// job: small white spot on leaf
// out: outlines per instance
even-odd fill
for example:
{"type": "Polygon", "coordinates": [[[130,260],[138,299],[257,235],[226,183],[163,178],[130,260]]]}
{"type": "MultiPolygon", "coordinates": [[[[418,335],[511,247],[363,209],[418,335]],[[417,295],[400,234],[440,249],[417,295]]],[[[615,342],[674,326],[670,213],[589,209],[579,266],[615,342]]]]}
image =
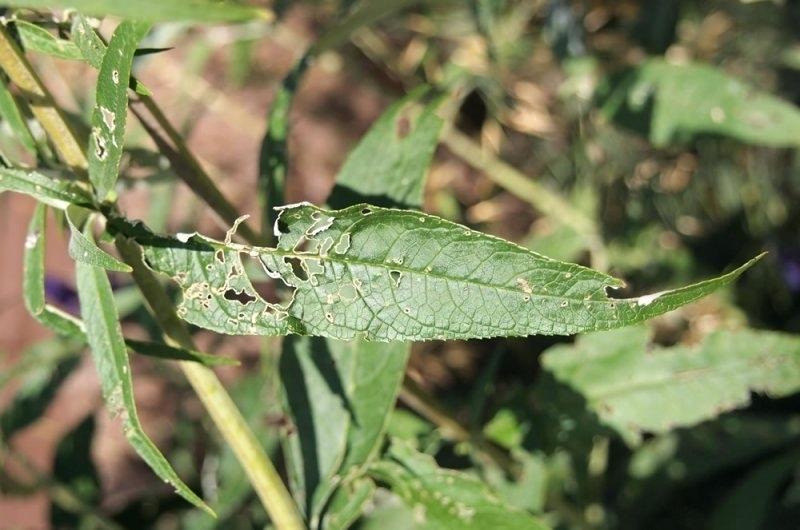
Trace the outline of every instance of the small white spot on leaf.
{"type": "Polygon", "coordinates": [[[637,305],[641,307],[650,305],[654,301],[664,294],[663,290],[662,292],[652,293],[654,294],[646,295],[642,296],[637,299],[637,305]]]}

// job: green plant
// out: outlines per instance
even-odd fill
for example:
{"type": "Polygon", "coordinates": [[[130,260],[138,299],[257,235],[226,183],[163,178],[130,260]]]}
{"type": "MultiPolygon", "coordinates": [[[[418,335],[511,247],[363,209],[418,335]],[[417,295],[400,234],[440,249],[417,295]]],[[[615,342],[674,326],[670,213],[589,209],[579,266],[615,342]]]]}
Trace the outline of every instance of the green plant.
{"type": "MultiPolygon", "coordinates": [[[[288,169],[289,112],[302,77],[316,58],[347,41],[374,43],[365,27],[414,3],[342,2],[340,19],[303,53],[278,90],[268,116],[257,184],[261,222],[258,230],[228,201],[141,81],[131,74],[135,56],[152,51],[141,46],[153,24],[176,21],[273,23],[270,9],[203,1],[10,1],[0,36],[0,114],[17,144],[1,157],[0,190],[26,194],[38,201],[25,245],[24,298],[29,314],[63,338],[53,346],[29,352],[15,369],[24,377],[22,388],[0,418],[4,440],[37,418],[76,363],[76,353],[88,344],[108,410],[119,419],[128,442],[149,467],[184,499],[226,524],[252,487],[276,529],[364,527],[396,521],[422,528],[508,528],[601,527],[625,523],[605,518],[598,488],[608,462],[609,440],[619,438],[632,452],[627,488],[633,499],[676,453],[678,430],[748,404],[751,390],[781,398],[800,390],[798,338],[764,330],[710,335],[696,348],[676,346],[652,354],[644,322],[700,299],[731,284],[764,254],[725,274],[680,288],[618,299],[609,293],[625,284],[604,272],[613,251],[590,208],[522,175],[454,128],[455,113],[467,90],[482,85],[488,101],[496,90],[471,72],[453,71],[412,89],[383,113],[342,164],[326,206],[283,203],[288,169]],[[411,341],[579,334],[576,344],[552,346],[543,356],[536,386],[516,388],[484,426],[479,417],[502,354],[497,355],[471,397],[476,406],[473,425],[465,426],[406,373],[411,341]],[[129,352],[173,361],[189,382],[222,437],[219,473],[232,485],[210,502],[183,480],[145,432],[138,418],[129,352]],[[556,228],[557,239],[575,242],[562,261],[421,210],[428,171],[438,142],[540,211],[556,228]],[[168,161],[169,179],[179,179],[226,224],[225,238],[215,239],[195,232],[166,235],[126,216],[118,201],[136,168],[133,160],[157,174],[168,161]],[[236,384],[248,398],[231,398],[212,368],[238,361],[198,350],[194,335],[199,327],[219,334],[281,337],[279,358],[264,362],[269,372],[250,374],[236,384]],[[90,118],[80,121],[62,111],[25,56],[30,52],[81,62],[98,72],[90,118]],[[48,219],[69,231],[69,256],[74,260],[80,319],[49,303],[45,287],[45,250],[48,219]],[[290,427],[276,437],[257,423],[266,406],[255,398],[266,384],[290,427]],[[427,452],[441,443],[440,434],[475,462],[466,470],[445,469],[427,452]],[[150,324],[149,342],[124,336],[121,321],[135,310],[150,324]],[[155,147],[153,152],[125,145],[129,109],[155,147]],[[88,15],[121,17],[107,43],[88,15]],[[135,299],[127,309],[109,279],[110,271],[135,299]],[[395,408],[397,396],[439,429],[395,408]],[[45,9],[76,8],[51,23],[41,16],[45,9]],[[596,270],[568,262],[585,250],[596,270]],[[270,298],[253,286],[266,280],[273,286],[270,298]],[[283,448],[279,467],[273,464],[275,443],[283,448]],[[248,481],[232,480],[241,468],[248,481]]],[[[648,137],[657,148],[710,132],[763,145],[792,145],[797,114],[792,105],[765,94],[743,104],[746,88],[737,83],[714,104],[673,99],[680,86],[708,92],[728,78],[709,67],[669,65],[653,60],[599,93],[596,104],[607,119],[623,122],[655,99],[648,137]],[[780,124],[780,130],[752,126],[757,119],[780,124]]],[[[91,506],[97,500],[73,484],[49,483],[64,520],[113,529],[117,523],[91,506]]],[[[473,15],[499,69],[508,43],[495,35],[505,19],[491,2],[476,2],[473,15]]],[[[763,446],[777,447],[796,436],[796,427],[764,426],[763,446]]],[[[783,480],[783,466],[795,456],[781,454],[757,471],[761,480],[783,480]]],[[[82,425],[69,438],[66,450],[88,452],[90,425],[82,425]]],[[[202,528],[215,523],[189,513],[184,524],[202,528]]],[[[714,523],[724,525],[735,502],[714,523]]],[[[44,480],[28,465],[34,483],[44,480]]],[[[22,458],[6,447],[8,458],[22,458]]]]}

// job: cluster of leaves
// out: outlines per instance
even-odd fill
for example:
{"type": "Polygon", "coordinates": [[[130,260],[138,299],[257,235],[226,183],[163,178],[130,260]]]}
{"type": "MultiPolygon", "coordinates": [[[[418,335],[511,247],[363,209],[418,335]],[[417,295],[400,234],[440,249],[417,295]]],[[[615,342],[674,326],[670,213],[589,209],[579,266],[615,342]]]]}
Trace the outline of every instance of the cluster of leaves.
{"type": "MultiPolygon", "coordinates": [[[[780,399],[800,391],[800,338],[785,333],[745,329],[712,333],[693,346],[654,347],[647,321],[730,285],[762,256],[715,278],[652,294],[615,298],[609,292],[625,285],[605,272],[569,262],[587,251],[595,264],[609,258],[619,271],[636,268],[603,244],[597,220],[583,211],[580,200],[520,177],[500,161],[486,165],[444,115],[470,91],[479,94],[498,121],[519,129],[520,118],[509,118],[500,81],[485,70],[454,64],[419,84],[387,109],[345,159],[325,208],[307,203],[283,205],[288,167],[289,114],[299,84],[315,58],[348,40],[359,41],[358,30],[409,6],[413,2],[342,2],[340,19],[307,50],[283,81],[268,115],[258,180],[262,231],[254,231],[216,188],[161,113],[146,86],[130,73],[152,24],[177,21],[273,23],[270,10],[209,1],[12,0],[0,32],[0,116],[14,147],[1,153],[0,190],[29,195],[38,201],[25,244],[24,297],[29,314],[63,338],[34,346],[0,382],[22,381],[12,403],[0,416],[3,441],[40,417],[88,344],[108,410],[119,419],[128,442],[150,468],[188,502],[218,517],[217,521],[196,511],[182,514],[187,528],[264,524],[266,520],[242,474],[236,451],[220,443],[213,494],[197,495],[194,483],[209,481],[191,466],[176,470],[145,433],[137,414],[129,353],[212,367],[237,361],[194,350],[183,322],[221,334],[283,337],[278,360],[239,380],[232,392],[261,446],[275,454],[279,445],[293,504],[308,528],[481,528],[634,527],[647,524],[669,501],[711,475],[756,461],[743,481],[726,493],[708,524],[727,529],[731,520],[755,529],[775,513],[770,501],[781,493],[797,461],[798,418],[783,413],[767,418],[734,411],[749,406],[752,393],[780,399]],[[501,368],[503,345],[470,393],[473,425],[465,429],[406,376],[412,342],[580,334],[575,343],[551,346],[537,361],[540,371],[534,382],[513,380],[495,400],[487,398],[501,368]],[[421,211],[428,172],[440,141],[538,209],[555,227],[549,239],[534,236],[528,248],[421,211]],[[196,233],[160,234],[125,216],[117,202],[125,177],[124,156],[146,158],[125,144],[128,110],[132,110],[169,166],[168,177],[182,180],[230,226],[222,241],[196,233]],[[67,120],[30,69],[25,52],[81,62],[98,73],[89,121],[77,127],[67,120]],[[44,252],[48,216],[69,232],[69,255],[75,263],[80,319],[47,301],[44,252]],[[150,342],[125,337],[121,320],[136,311],[153,332],[150,342]],[[107,44],[89,15],[121,18],[107,44]],[[289,425],[276,434],[261,423],[274,406],[289,425]],[[45,9],[74,8],[51,29],[41,15],[45,9]],[[399,393],[423,419],[395,406],[399,393]],[[254,285],[269,280],[276,297],[267,297],[254,285]],[[114,291],[108,272],[118,279],[136,286],[114,291]],[[759,510],[743,509],[741,500],[757,498],[759,510]],[[164,296],[161,281],[176,294],[174,304],[164,296]],[[553,248],[551,258],[530,249],[553,248]],[[458,470],[439,466],[449,459],[458,470]],[[160,127],[150,125],[142,107],[160,127]]],[[[771,148],[795,146],[800,115],[792,104],[754,88],[714,67],[652,58],[600,82],[590,104],[606,127],[632,128],[655,149],[667,150],[711,135],[771,148]]],[[[116,527],[116,520],[96,511],[99,487],[89,456],[93,426],[87,419],[62,442],[50,484],[54,525],[116,527]]],[[[519,61],[514,21],[531,22],[530,7],[476,1],[466,13],[451,5],[445,19],[468,19],[484,41],[494,73],[519,61]]],[[[600,76],[600,66],[579,56],[586,47],[569,6],[555,1],[545,21],[554,52],[564,52],[565,95],[585,77],[600,76]]],[[[788,492],[779,511],[797,512],[796,494],[788,492]]],[[[8,477],[9,488],[23,491],[26,485],[8,477]]]]}

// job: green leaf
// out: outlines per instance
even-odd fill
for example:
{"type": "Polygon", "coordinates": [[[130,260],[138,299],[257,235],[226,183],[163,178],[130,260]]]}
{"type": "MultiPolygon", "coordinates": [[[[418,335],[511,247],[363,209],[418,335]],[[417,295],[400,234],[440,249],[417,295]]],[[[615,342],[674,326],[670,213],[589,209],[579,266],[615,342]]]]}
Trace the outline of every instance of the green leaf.
{"type": "Polygon", "coordinates": [[[439,468],[431,456],[416,452],[408,443],[395,441],[391,446],[387,458],[370,466],[369,473],[377,480],[386,484],[412,509],[415,529],[436,530],[501,528],[505,530],[522,529],[529,530],[549,528],[525,512],[504,503],[488,490],[481,480],[465,473],[439,468]]]}
{"type": "Polygon", "coordinates": [[[304,54],[285,77],[272,102],[268,115],[267,130],[261,144],[259,156],[258,196],[262,214],[262,234],[269,234],[275,218],[275,207],[284,203],[284,190],[289,161],[288,156],[289,115],[294,97],[304,73],[310,64],[310,56],[304,54]]]}
{"type": "MultiPolygon", "coordinates": [[[[82,58],[85,62],[94,68],[99,70],[102,65],[103,58],[106,52],[107,47],[104,41],[100,37],[85,17],[78,14],[73,17],[73,22],[70,35],[72,40],[78,48],[82,58]]],[[[132,78],[134,89],[138,94],[145,95],[150,95],[149,90],[138,80],[132,78]]],[[[138,55],[139,50],[135,50],[134,56],[138,55]]]]}
{"type": "Polygon", "coordinates": [[[23,20],[16,20],[15,26],[23,46],[26,50],[31,50],[59,58],[70,60],[82,60],[82,54],[74,43],[67,40],[58,38],[44,28],[23,20]]]}
{"type": "Polygon", "coordinates": [[[784,414],[758,414],[735,412],[701,424],[689,429],[680,429],[665,435],[660,435],[643,443],[633,455],[628,466],[629,479],[620,493],[620,528],[647,528],[646,521],[665,509],[665,505],[678,493],[689,486],[700,486],[705,482],[718,483],[719,477],[734,476],[748,463],[775,454],[778,450],[796,448],[800,437],[800,416],[784,414]]]}
{"type": "Polygon", "coordinates": [[[800,111],[791,103],[756,89],[712,66],[701,64],[672,64],[656,58],[645,62],[627,74],[609,96],[602,109],[606,115],[638,130],[643,128],[653,144],[660,147],[688,141],[700,134],[714,134],[735,138],[744,142],[773,147],[797,147],[800,136],[800,111]]]}
{"type": "Polygon", "coordinates": [[[38,315],[45,309],[44,269],[46,216],[47,210],[46,204],[38,203],[35,209],[28,228],[25,243],[23,274],[23,296],[26,308],[31,315],[38,315]]]}
{"type": "Polygon", "coordinates": [[[26,7],[36,9],[61,9],[72,8],[86,15],[99,16],[108,15],[152,22],[166,21],[233,22],[260,19],[272,19],[270,11],[233,2],[221,2],[209,0],[35,0],[5,0],[4,5],[14,7],[26,7]]]}
{"type": "Polygon", "coordinates": [[[4,364],[3,370],[0,374],[0,391],[12,380],[26,377],[29,373],[47,365],[53,365],[63,359],[77,356],[82,344],[70,340],[56,339],[51,339],[38,342],[23,351],[19,359],[9,366],[4,364]]]}
{"type": "Polygon", "coordinates": [[[177,313],[190,323],[226,334],[281,335],[291,333],[346,339],[361,337],[381,341],[449,339],[546,334],[572,334],[586,331],[614,329],[649,319],[698,299],[732,282],[760,258],[756,258],[726,275],[682,288],[629,299],[609,299],[605,289],[619,287],[624,283],[602,273],[542,256],[516,245],[430,215],[361,205],[334,212],[304,204],[283,207],[275,227],[279,236],[277,249],[223,243],[190,233],[179,240],[137,234],[150,267],[173,278],[184,292],[177,313]],[[293,299],[286,305],[268,303],[257,294],[244,272],[242,254],[258,260],[268,274],[294,289],[293,299]]]}
{"type": "Polygon", "coordinates": [[[661,348],[650,344],[650,332],[645,326],[638,326],[612,332],[578,337],[574,346],[558,345],[548,350],[542,358],[543,366],[557,379],[583,395],[589,408],[607,425],[619,432],[631,445],[639,442],[643,432],[663,433],[680,426],[690,426],[736,408],[749,405],[751,391],[774,397],[785,396],[800,390],[800,338],[782,333],[747,330],[715,332],[696,346],[661,348]]]}
{"type": "Polygon", "coordinates": [[[443,121],[435,113],[444,98],[432,94],[426,87],[421,87],[388,108],[349,155],[336,179],[336,184],[328,203],[336,209],[364,202],[380,206],[412,208],[418,209],[422,204],[425,178],[437,144],[443,121]],[[421,109],[417,104],[426,97],[433,98],[421,109]]]}
{"type": "MultiPolygon", "coordinates": [[[[97,470],[92,459],[91,449],[95,430],[94,416],[90,414],[61,440],[58,444],[53,464],[53,479],[59,484],[67,488],[82,503],[86,506],[92,506],[97,505],[100,499],[101,487],[97,470]]],[[[50,522],[53,528],[95,528],[92,522],[87,521],[87,517],[64,509],[58,502],[52,502],[50,510],[50,522]]]]}
{"type": "Polygon", "coordinates": [[[95,196],[103,201],[112,190],[118,176],[120,159],[122,154],[127,116],[128,90],[133,55],[139,42],[149,30],[149,24],[139,22],[123,21],[114,32],[104,55],[98,76],[96,96],[96,104],[91,117],[92,132],[90,136],[88,156],[89,162],[89,178],[95,189],[95,196]]]}
{"type": "Polygon", "coordinates": [[[237,366],[241,363],[238,360],[223,356],[212,355],[196,351],[173,347],[162,343],[140,341],[131,339],[125,339],[125,343],[127,347],[136,352],[143,355],[165,359],[191,361],[197,362],[206,366],[237,366]]]}
{"type": "Polygon", "coordinates": [[[359,478],[345,484],[334,492],[321,524],[321,528],[328,530],[347,530],[363,512],[376,491],[375,483],[371,479],[359,478]]]}
{"type": "Polygon", "coordinates": [[[111,413],[121,418],[125,435],[132,447],[157,475],[175,488],[177,493],[189,502],[213,515],[213,511],[184,484],[155,445],[143,430],[136,411],[128,356],[117,313],[110,284],[105,271],[99,267],[76,261],[77,288],[88,341],[101,384],[103,396],[111,413]]]}
{"type": "Polygon", "coordinates": [[[787,480],[796,470],[800,459],[796,450],[770,459],[759,465],[752,471],[744,476],[714,511],[707,526],[711,530],[757,530],[770,527],[767,520],[771,503],[779,497],[781,489],[787,480]]]}
{"type": "Polygon", "coordinates": [[[51,403],[58,389],[64,381],[76,367],[79,359],[73,356],[59,356],[50,359],[46,362],[38,364],[25,374],[12,401],[0,414],[0,439],[9,440],[13,434],[39,419],[51,403]]]}
{"type": "MultiPolygon", "coordinates": [[[[68,208],[66,218],[70,229],[71,235],[68,247],[69,256],[75,260],[108,270],[123,272],[131,272],[132,268],[99,248],[96,244],[87,237],[77,228],[72,219],[75,214],[71,214],[72,208],[68,208]]],[[[91,220],[88,220],[86,230],[90,228],[91,220]]]]}
{"type": "Polygon", "coordinates": [[[305,337],[288,337],[281,356],[280,369],[288,412],[294,424],[293,432],[284,438],[284,446],[290,469],[291,482],[297,499],[303,504],[312,528],[317,528],[322,511],[335,487],[374,456],[379,446],[389,413],[394,405],[408,355],[408,346],[402,343],[380,344],[359,341],[345,342],[305,337]]]}
{"type": "Polygon", "coordinates": [[[70,37],[80,52],[84,61],[97,70],[101,68],[104,55],[106,51],[106,45],[96,32],[87,19],[80,14],[76,14],[73,18],[70,37]]]}
{"type": "Polygon", "coordinates": [[[0,192],[11,191],[26,194],[39,201],[59,209],[65,209],[69,204],[92,205],[92,199],[76,182],[48,177],[35,171],[0,167],[0,192]]]}
{"type": "Polygon", "coordinates": [[[14,97],[9,90],[3,76],[0,76],[0,116],[6,121],[18,140],[30,153],[37,153],[37,146],[24,117],[14,97]]]}

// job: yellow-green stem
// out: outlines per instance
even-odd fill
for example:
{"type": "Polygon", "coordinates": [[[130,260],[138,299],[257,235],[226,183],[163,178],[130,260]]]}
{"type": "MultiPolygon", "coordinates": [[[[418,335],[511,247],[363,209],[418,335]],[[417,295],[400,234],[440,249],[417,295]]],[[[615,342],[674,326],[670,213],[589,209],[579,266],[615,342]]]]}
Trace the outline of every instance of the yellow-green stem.
{"type": "Polygon", "coordinates": [[[54,101],[51,95],[32,68],[17,44],[8,32],[5,26],[0,24],[0,66],[19,89],[27,102],[33,114],[53,141],[56,150],[63,162],[73,170],[81,174],[85,173],[86,165],[85,151],[83,143],[79,141],[73,130],[66,121],[63,114],[54,101]]]}
{"type": "MultiPolygon", "coordinates": [[[[179,361],[179,366],[207,409],[213,421],[235,453],[275,526],[279,530],[301,530],[305,528],[296,505],[268,457],[227,392],[213,371],[196,363],[179,361]]],[[[39,107],[34,113],[65,162],[76,171],[86,172],[88,162],[83,149],[52,98],[6,30],[0,26],[0,65],[12,81],[28,95],[33,94],[39,107]]],[[[134,269],[134,277],[165,335],[165,339],[175,344],[194,349],[189,331],[175,313],[174,307],[163,288],[142,262],[138,246],[130,242],[117,240],[117,247],[134,269]]]]}
{"type": "MultiPolygon", "coordinates": [[[[279,475],[230,397],[214,373],[208,368],[198,363],[180,360],[179,365],[209,412],[217,427],[234,452],[277,529],[282,530],[302,530],[304,525],[296,505],[284,485],[279,475]]],[[[196,348],[186,326],[177,315],[173,304],[151,271],[143,262],[140,249],[136,243],[123,237],[118,237],[114,242],[124,261],[133,268],[133,277],[164,332],[167,342],[175,346],[192,350],[196,348]]]]}

